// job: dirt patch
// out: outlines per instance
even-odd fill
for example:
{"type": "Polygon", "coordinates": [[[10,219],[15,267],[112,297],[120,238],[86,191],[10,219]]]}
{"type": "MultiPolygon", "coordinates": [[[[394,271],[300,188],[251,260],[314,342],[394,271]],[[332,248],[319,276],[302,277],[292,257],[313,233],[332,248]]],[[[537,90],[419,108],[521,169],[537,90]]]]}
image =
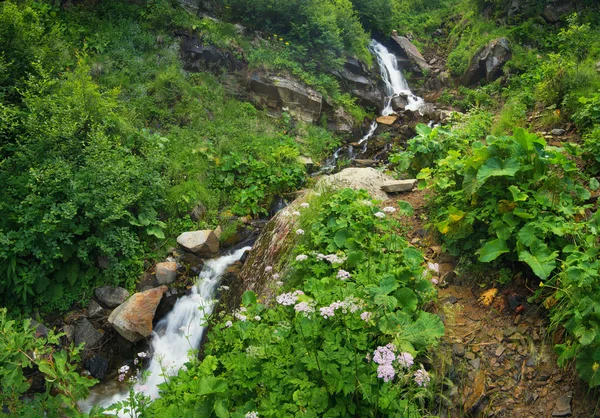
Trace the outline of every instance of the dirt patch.
{"type": "Polygon", "coordinates": [[[438,263],[438,301],[430,308],[439,314],[445,324],[446,332],[432,362],[432,367],[446,381],[440,414],[445,417],[544,418],[567,416],[582,418],[600,417],[600,397],[597,391],[592,391],[578,377],[573,365],[563,369],[557,367],[552,338],[548,330],[548,321],[542,308],[526,303],[532,292],[525,284],[516,280],[510,285],[491,292],[492,284],[482,288],[477,282],[467,286],[468,278],[456,276],[454,258],[443,252],[433,236],[425,232],[426,212],[425,191],[413,191],[386,201],[384,205],[397,207],[397,200],[409,201],[414,209],[414,217],[398,217],[411,244],[422,249],[428,262],[438,263]]]}

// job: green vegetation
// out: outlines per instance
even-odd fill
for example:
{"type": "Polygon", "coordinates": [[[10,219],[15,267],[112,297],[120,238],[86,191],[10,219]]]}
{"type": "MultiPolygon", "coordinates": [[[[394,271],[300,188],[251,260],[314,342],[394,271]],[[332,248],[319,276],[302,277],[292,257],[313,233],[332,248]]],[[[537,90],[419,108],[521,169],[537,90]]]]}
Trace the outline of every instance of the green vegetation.
{"type": "Polygon", "coordinates": [[[295,260],[289,273],[281,276],[283,283],[275,300],[261,302],[252,291],[245,294],[240,310],[217,320],[203,349],[204,360],[191,359],[186,369],[163,385],[161,398],[152,403],[148,412],[151,416],[198,414],[205,416],[240,416],[255,410],[260,417],[302,414],[308,416],[394,416],[421,417],[433,400],[434,376],[430,378],[420,362],[426,363],[427,350],[435,345],[445,331],[439,316],[420,310],[421,305],[435,296],[435,290],[422,269],[423,255],[397,234],[398,224],[384,215],[371,201],[366,192],[346,190],[310,199],[310,208],[302,209],[300,240],[293,253],[295,260]],[[383,361],[376,353],[394,351],[397,360],[383,361]],[[197,393],[198,397],[182,397],[180,393],[197,393]]]}

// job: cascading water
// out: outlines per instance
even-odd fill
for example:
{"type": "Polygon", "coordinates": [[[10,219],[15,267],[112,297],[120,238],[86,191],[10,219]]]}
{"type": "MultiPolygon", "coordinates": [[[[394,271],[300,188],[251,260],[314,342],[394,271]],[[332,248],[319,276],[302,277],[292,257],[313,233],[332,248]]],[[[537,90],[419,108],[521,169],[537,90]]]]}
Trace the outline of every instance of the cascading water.
{"type": "MultiPolygon", "coordinates": [[[[206,318],[212,313],[215,303],[214,297],[215,291],[225,270],[232,264],[240,259],[251,247],[244,247],[230,254],[206,262],[197,282],[189,295],[180,298],[169,313],[157,324],[152,336],[151,347],[152,357],[146,371],[148,375],[145,382],[136,384],[136,390],[154,399],[159,395],[158,385],[166,380],[165,375],[175,375],[188,359],[188,353],[192,350],[198,349],[206,326],[206,318]]],[[[84,402],[80,405],[83,410],[89,410],[93,405],[108,406],[128,398],[128,392],[119,392],[106,395],[107,387],[104,393],[93,394],[84,402]]]]}
{"type": "MultiPolygon", "coordinates": [[[[388,51],[386,47],[374,40],[372,40],[369,46],[370,50],[375,56],[379,66],[382,79],[384,83],[385,94],[384,105],[381,115],[386,116],[391,115],[394,111],[392,105],[392,101],[395,97],[404,96],[407,101],[405,108],[409,110],[415,111],[419,110],[424,103],[423,99],[413,94],[408,86],[407,82],[398,66],[396,56],[388,51]]],[[[330,172],[334,170],[341,154],[345,154],[351,160],[356,157],[352,146],[343,146],[337,150],[333,155],[326,160],[324,166],[319,173],[330,172]]],[[[360,154],[364,154],[367,149],[368,141],[373,135],[378,125],[376,121],[373,121],[367,134],[358,141],[358,144],[362,146],[360,154]]]]}

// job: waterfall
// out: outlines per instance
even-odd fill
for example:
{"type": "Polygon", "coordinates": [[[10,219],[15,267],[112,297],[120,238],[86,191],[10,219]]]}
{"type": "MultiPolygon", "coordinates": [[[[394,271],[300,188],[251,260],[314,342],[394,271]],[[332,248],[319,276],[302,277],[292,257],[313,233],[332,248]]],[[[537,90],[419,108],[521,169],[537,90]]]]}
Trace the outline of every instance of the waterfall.
{"type": "MultiPolygon", "coordinates": [[[[395,97],[402,96],[406,97],[407,103],[405,108],[409,110],[415,111],[419,110],[424,103],[423,99],[413,94],[408,86],[407,82],[398,66],[396,56],[388,51],[386,47],[373,39],[369,45],[369,49],[375,56],[380,69],[381,77],[384,83],[385,96],[384,101],[384,105],[381,115],[386,116],[393,114],[392,101],[395,97]]],[[[325,161],[324,166],[317,174],[334,171],[341,152],[347,147],[347,153],[350,159],[354,159],[356,156],[351,146],[343,146],[335,151],[335,153],[325,161]]],[[[378,125],[376,121],[373,121],[368,132],[357,143],[362,146],[360,153],[365,153],[367,149],[368,141],[373,135],[378,125]]]]}
{"type": "MultiPolygon", "coordinates": [[[[227,268],[242,257],[251,247],[244,247],[230,254],[206,262],[200,275],[190,294],[178,299],[172,310],[157,324],[152,335],[151,346],[151,352],[152,356],[145,370],[148,374],[147,381],[136,384],[137,391],[143,393],[153,399],[159,396],[158,385],[166,380],[166,375],[175,375],[188,359],[188,353],[192,350],[198,349],[206,326],[206,320],[211,314],[215,305],[214,294],[222,276],[227,268]]],[[[88,411],[93,405],[108,406],[128,398],[128,392],[120,392],[114,393],[116,386],[105,388],[105,393],[94,394],[79,406],[88,411]]]]}

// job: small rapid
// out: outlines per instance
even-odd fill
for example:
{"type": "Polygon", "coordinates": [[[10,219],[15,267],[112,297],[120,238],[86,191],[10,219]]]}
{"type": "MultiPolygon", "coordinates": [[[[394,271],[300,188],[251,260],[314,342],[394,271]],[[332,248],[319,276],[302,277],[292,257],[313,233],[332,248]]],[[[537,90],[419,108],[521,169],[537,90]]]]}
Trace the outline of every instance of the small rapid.
{"type": "MultiPolygon", "coordinates": [[[[172,310],[157,324],[153,332],[151,342],[151,358],[143,374],[148,376],[145,381],[139,381],[134,383],[137,392],[141,392],[153,399],[159,396],[158,384],[164,383],[168,376],[175,375],[188,360],[190,353],[198,349],[207,325],[206,321],[213,311],[216,301],[214,297],[221,278],[228,267],[240,259],[251,247],[244,247],[229,254],[206,262],[190,294],[178,299],[172,310]]],[[[110,384],[93,392],[80,406],[85,411],[89,411],[94,404],[106,407],[126,399],[129,395],[128,391],[120,391],[116,384],[110,384]]]]}
{"type": "MultiPolygon", "coordinates": [[[[396,56],[392,53],[383,45],[373,39],[368,47],[375,57],[379,66],[381,77],[384,83],[384,106],[381,112],[381,116],[388,116],[394,113],[392,102],[394,98],[402,96],[407,100],[405,109],[413,111],[417,111],[424,105],[424,100],[412,93],[402,72],[398,67],[396,56]]],[[[338,160],[342,157],[352,160],[358,156],[365,153],[367,149],[369,139],[373,136],[378,126],[377,122],[373,121],[368,132],[357,143],[362,146],[358,155],[354,150],[353,145],[345,145],[336,150],[334,154],[325,161],[324,166],[317,174],[325,173],[333,171],[337,164],[338,160]]]]}

